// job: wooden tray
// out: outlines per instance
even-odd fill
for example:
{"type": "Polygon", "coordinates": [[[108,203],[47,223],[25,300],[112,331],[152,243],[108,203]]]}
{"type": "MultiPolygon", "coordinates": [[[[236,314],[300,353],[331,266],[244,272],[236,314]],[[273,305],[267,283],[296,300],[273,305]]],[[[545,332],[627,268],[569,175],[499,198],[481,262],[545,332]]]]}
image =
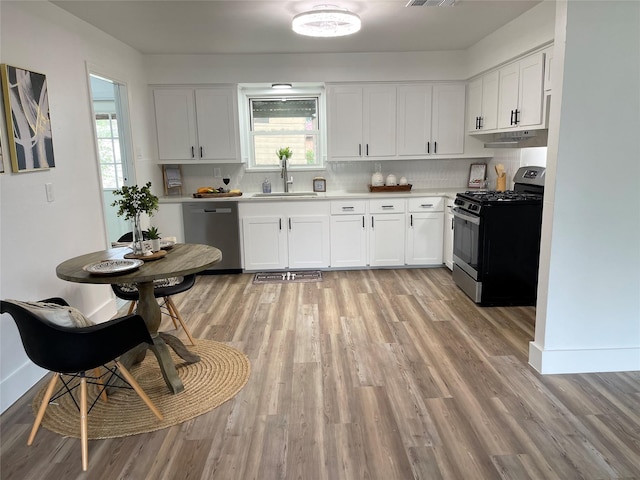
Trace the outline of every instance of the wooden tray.
{"type": "Polygon", "coordinates": [[[368,186],[370,192],[407,192],[411,190],[412,186],[411,184],[406,185],[384,186],[372,186],[370,183],[368,186]]]}
{"type": "Polygon", "coordinates": [[[228,193],[193,193],[193,197],[196,198],[216,198],[231,197],[242,196],[242,193],[234,193],[230,192],[228,193]]]}
{"type": "Polygon", "coordinates": [[[133,253],[129,253],[125,255],[124,254],[124,258],[129,259],[137,259],[145,261],[151,261],[159,259],[163,257],[167,254],[167,251],[163,250],[159,250],[161,251],[155,252],[151,255],[134,255],[133,253]]]}

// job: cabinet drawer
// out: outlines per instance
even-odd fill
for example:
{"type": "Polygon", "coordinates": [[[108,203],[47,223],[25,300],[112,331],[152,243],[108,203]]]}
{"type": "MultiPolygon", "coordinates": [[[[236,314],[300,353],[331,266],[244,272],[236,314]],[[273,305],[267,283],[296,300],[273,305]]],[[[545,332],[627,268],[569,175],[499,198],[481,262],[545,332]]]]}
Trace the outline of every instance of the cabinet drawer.
{"type": "Polygon", "coordinates": [[[392,198],[388,199],[380,199],[370,200],[369,202],[370,214],[387,213],[404,213],[406,204],[404,199],[392,198]]]}
{"type": "Polygon", "coordinates": [[[344,200],[335,200],[331,202],[331,214],[334,215],[359,214],[366,214],[366,200],[352,200],[348,201],[344,200]]]}
{"type": "Polygon", "coordinates": [[[420,198],[413,198],[408,200],[408,208],[409,212],[440,212],[444,210],[444,201],[443,197],[422,197],[420,198]]]}

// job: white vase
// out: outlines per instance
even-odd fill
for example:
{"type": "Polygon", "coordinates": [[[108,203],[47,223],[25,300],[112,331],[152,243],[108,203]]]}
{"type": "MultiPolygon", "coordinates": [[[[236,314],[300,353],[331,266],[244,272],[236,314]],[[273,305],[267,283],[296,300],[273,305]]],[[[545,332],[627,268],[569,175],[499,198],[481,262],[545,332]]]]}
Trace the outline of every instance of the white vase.
{"type": "Polygon", "coordinates": [[[157,239],[152,239],[150,240],[151,248],[152,252],[157,252],[161,250],[160,245],[160,240],[159,238],[157,239]]]}

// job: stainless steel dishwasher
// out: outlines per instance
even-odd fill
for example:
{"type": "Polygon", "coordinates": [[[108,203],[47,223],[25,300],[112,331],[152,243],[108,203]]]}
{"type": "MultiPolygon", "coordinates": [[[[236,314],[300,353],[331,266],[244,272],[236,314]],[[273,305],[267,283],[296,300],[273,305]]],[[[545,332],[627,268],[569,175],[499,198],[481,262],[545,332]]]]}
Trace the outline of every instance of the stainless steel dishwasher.
{"type": "Polygon", "coordinates": [[[227,201],[220,202],[201,201],[183,203],[183,218],[185,239],[186,243],[193,243],[210,245],[222,250],[222,261],[202,273],[241,273],[241,267],[238,210],[237,202],[227,201]]]}

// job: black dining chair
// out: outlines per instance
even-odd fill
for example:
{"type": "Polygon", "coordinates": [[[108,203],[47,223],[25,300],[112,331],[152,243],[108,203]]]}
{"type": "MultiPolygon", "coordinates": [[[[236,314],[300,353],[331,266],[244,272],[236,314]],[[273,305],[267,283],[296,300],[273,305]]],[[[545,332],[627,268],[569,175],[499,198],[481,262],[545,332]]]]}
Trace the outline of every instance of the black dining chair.
{"type": "MultiPolygon", "coordinates": [[[[196,275],[193,274],[182,277],[174,277],[158,280],[154,282],[154,298],[163,300],[160,306],[161,310],[169,316],[174,324],[174,328],[178,329],[178,324],[182,327],[189,340],[192,345],[196,345],[194,339],[187,327],[185,322],[171,297],[172,296],[185,292],[194,286],[196,279],[196,275]]],[[[131,302],[128,310],[128,314],[132,314],[139,299],[138,290],[134,284],[112,284],[111,287],[114,293],[117,297],[131,302]]],[[[128,242],[133,240],[132,232],[128,232],[119,238],[118,242],[128,242]]],[[[143,231],[143,239],[147,232],[143,231]]]]}
{"type": "Polygon", "coordinates": [[[80,405],[73,398],[80,413],[80,422],[82,457],[82,468],[86,471],[88,466],[87,399],[87,383],[101,385],[101,391],[91,406],[101,398],[106,398],[106,388],[112,386],[111,381],[122,381],[129,385],[141,398],[158,419],[162,420],[162,415],[129,372],[116,358],[142,343],[154,343],[141,316],[129,315],[102,323],[83,327],[63,326],[53,323],[40,312],[59,311],[55,306],[69,306],[63,298],[51,298],[28,306],[33,308],[26,308],[27,303],[7,300],[0,301],[0,313],[8,313],[15,321],[27,356],[37,365],[54,373],[49,382],[32,428],[27,444],[32,444],[49,403],[78,387],[80,391],[80,405]],[[106,369],[105,373],[89,375],[86,372],[99,371],[101,366],[106,369]],[[54,389],[59,378],[64,385],[54,394],[54,389]]]}

